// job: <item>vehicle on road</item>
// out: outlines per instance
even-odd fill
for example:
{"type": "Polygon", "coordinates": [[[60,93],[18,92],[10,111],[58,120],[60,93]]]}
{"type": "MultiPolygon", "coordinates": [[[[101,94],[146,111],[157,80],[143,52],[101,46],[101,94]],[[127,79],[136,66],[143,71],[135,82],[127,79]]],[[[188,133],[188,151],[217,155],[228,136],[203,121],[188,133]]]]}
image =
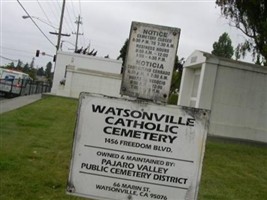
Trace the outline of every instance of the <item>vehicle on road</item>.
{"type": "Polygon", "coordinates": [[[4,94],[5,96],[9,96],[13,97],[14,96],[20,96],[22,91],[22,88],[25,88],[28,82],[31,81],[32,81],[32,79],[28,74],[21,72],[13,70],[8,69],[0,68],[0,93],[4,94]]]}

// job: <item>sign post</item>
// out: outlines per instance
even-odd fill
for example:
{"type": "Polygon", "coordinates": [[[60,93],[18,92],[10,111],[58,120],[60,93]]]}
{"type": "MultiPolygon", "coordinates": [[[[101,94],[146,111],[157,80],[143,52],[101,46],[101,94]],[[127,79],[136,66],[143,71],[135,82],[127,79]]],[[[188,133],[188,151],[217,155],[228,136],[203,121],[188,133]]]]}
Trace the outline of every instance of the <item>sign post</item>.
{"type": "Polygon", "coordinates": [[[180,34],[180,29],[171,27],[162,26],[137,22],[133,22],[131,28],[126,60],[123,73],[123,77],[121,87],[121,94],[134,97],[150,100],[157,102],[167,102],[171,83],[172,75],[180,34]]]}
{"type": "Polygon", "coordinates": [[[152,102],[143,102],[132,100],[127,100],[93,95],[88,93],[82,93],[80,99],[78,115],[75,133],[72,158],[67,190],[69,194],[96,199],[103,199],[116,200],[121,199],[144,200],[161,199],[168,200],[197,199],[197,192],[199,184],[207,130],[208,119],[209,113],[205,110],[159,105],[152,102]]]}

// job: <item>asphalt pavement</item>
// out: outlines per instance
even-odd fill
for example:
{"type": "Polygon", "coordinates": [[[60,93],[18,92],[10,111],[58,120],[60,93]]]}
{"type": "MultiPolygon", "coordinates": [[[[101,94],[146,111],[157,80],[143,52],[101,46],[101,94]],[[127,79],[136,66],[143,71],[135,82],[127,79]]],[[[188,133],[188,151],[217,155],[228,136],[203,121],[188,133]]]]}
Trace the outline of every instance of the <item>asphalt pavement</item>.
{"type": "Polygon", "coordinates": [[[5,99],[0,101],[0,114],[19,108],[32,103],[36,101],[41,99],[42,98],[42,94],[36,94],[32,95],[22,96],[10,99],[5,99]]]}

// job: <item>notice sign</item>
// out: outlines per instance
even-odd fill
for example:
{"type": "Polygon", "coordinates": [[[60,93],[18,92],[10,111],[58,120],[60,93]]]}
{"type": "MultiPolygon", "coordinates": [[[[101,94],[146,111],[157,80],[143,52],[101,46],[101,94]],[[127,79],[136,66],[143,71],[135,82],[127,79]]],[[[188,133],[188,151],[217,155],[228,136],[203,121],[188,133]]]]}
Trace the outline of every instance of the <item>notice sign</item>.
{"type": "Polygon", "coordinates": [[[141,98],[157,101],[166,102],[168,98],[172,76],[173,69],[180,35],[180,29],[176,28],[143,23],[133,22],[132,23],[128,47],[121,88],[121,94],[141,98]]]}
{"type": "Polygon", "coordinates": [[[204,110],[174,106],[164,106],[153,103],[98,96],[87,93],[82,93],[80,97],[80,101],[75,133],[70,171],[67,190],[69,194],[95,199],[124,200],[151,200],[155,199],[172,200],[197,199],[197,193],[200,180],[202,162],[204,153],[209,113],[204,110]]]}

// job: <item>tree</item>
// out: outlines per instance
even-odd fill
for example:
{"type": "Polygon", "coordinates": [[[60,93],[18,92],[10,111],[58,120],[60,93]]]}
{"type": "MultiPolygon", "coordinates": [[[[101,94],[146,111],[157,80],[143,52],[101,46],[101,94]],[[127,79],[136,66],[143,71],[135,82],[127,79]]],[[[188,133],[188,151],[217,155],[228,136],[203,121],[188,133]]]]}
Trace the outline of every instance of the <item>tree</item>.
{"type": "Polygon", "coordinates": [[[126,40],[120,51],[120,54],[117,59],[118,60],[121,58],[123,62],[122,65],[123,66],[124,66],[127,52],[128,44],[129,39],[126,39],[126,40]]]}
{"type": "Polygon", "coordinates": [[[23,70],[23,66],[22,68],[23,64],[24,63],[20,60],[18,60],[18,62],[16,66],[16,70],[21,71],[23,70]]]}
{"type": "Polygon", "coordinates": [[[23,72],[28,74],[30,72],[30,68],[28,63],[26,63],[23,68],[22,70],[23,72]]]}
{"type": "Polygon", "coordinates": [[[45,73],[45,75],[48,81],[51,82],[52,82],[52,71],[51,73],[52,69],[52,63],[50,62],[48,62],[46,66],[45,73]]]}
{"type": "Polygon", "coordinates": [[[213,45],[213,49],[212,54],[216,55],[217,56],[228,58],[231,59],[234,53],[234,48],[232,46],[232,42],[229,36],[225,31],[219,38],[218,42],[214,42],[213,45]]]}
{"type": "Polygon", "coordinates": [[[178,96],[177,91],[179,90],[181,81],[182,74],[184,62],[185,62],[184,58],[183,58],[179,60],[177,54],[176,56],[173,71],[171,83],[169,94],[169,98],[168,103],[176,105],[177,104],[178,96]]]}
{"type": "Polygon", "coordinates": [[[240,52],[240,54],[244,56],[246,52],[252,52],[254,59],[256,58],[258,63],[261,63],[267,66],[267,33],[267,0],[216,0],[216,4],[220,7],[222,15],[223,15],[230,20],[230,25],[234,26],[243,32],[248,38],[245,42],[240,44],[239,48],[237,48],[240,52]]]}
{"type": "Polygon", "coordinates": [[[15,68],[14,62],[12,62],[8,64],[4,67],[8,69],[14,70],[15,68]]]}
{"type": "Polygon", "coordinates": [[[40,76],[44,76],[45,75],[44,68],[42,67],[40,68],[38,68],[37,71],[37,75],[40,76]]]}

